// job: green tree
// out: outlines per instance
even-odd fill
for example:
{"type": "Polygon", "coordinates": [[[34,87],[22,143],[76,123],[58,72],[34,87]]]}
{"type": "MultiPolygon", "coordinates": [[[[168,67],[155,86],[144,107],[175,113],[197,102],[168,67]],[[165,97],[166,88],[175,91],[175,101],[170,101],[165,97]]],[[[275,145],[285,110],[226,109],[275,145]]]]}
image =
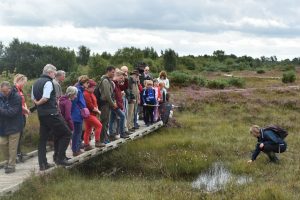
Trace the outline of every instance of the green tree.
{"type": "Polygon", "coordinates": [[[172,71],[176,70],[178,54],[173,50],[172,49],[168,49],[164,51],[163,56],[164,66],[166,70],[171,72],[172,71]]]}
{"type": "Polygon", "coordinates": [[[100,80],[101,76],[105,74],[107,66],[109,65],[109,62],[103,58],[102,57],[101,55],[97,54],[91,57],[90,58],[88,63],[89,67],[90,65],[89,76],[95,78],[96,80],[100,80]]]}
{"type": "Polygon", "coordinates": [[[158,54],[157,53],[152,46],[151,48],[147,47],[143,50],[144,54],[144,58],[152,58],[150,59],[154,60],[158,58],[158,54]]]}
{"type": "Polygon", "coordinates": [[[82,45],[78,47],[77,59],[77,63],[83,65],[87,65],[90,55],[90,49],[85,46],[82,45]]]}
{"type": "Polygon", "coordinates": [[[133,67],[137,63],[143,60],[144,56],[144,52],[141,49],[133,47],[124,47],[126,48],[118,49],[117,51],[111,59],[112,64],[116,65],[120,64],[127,63],[131,64],[133,67]]]}
{"type": "Polygon", "coordinates": [[[222,62],[223,60],[224,62],[225,56],[225,52],[222,50],[217,50],[213,52],[213,56],[218,60],[222,62]]]}

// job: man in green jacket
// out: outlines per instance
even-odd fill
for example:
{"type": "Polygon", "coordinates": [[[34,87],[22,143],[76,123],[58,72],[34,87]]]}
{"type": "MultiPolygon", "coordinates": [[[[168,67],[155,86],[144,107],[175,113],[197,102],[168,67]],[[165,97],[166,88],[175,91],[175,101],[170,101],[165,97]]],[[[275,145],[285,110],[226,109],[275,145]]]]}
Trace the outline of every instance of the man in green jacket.
{"type": "Polygon", "coordinates": [[[117,105],[115,101],[114,92],[114,87],[115,87],[113,82],[112,79],[113,78],[115,73],[115,69],[113,66],[109,66],[106,70],[106,74],[101,77],[99,88],[100,90],[101,97],[102,103],[101,101],[102,106],[100,106],[101,116],[100,114],[100,119],[102,123],[103,127],[102,128],[101,135],[100,139],[102,143],[107,142],[108,136],[108,132],[107,134],[110,114],[111,109],[116,109],[117,105]]]}

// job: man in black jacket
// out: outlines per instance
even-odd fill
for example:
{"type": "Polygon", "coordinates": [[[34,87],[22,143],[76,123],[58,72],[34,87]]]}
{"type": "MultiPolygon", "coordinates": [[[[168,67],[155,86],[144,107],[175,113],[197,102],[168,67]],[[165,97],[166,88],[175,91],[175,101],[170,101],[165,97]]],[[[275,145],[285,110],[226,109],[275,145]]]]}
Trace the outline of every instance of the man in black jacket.
{"type": "Polygon", "coordinates": [[[65,153],[69,143],[71,135],[71,131],[70,131],[61,115],[59,114],[57,105],[55,89],[54,90],[53,80],[56,74],[56,67],[48,63],[43,69],[43,73],[39,79],[35,82],[32,88],[32,97],[34,102],[37,107],[38,116],[40,123],[40,136],[38,150],[38,157],[40,169],[41,171],[46,170],[55,165],[47,163],[46,152],[46,144],[49,137],[53,134],[58,147],[54,155],[54,160],[56,164],[66,166],[70,165],[65,157],[65,153]]]}
{"type": "Polygon", "coordinates": [[[0,142],[1,152],[4,154],[4,158],[7,162],[5,168],[5,173],[11,173],[15,172],[16,159],[18,142],[19,141],[20,133],[23,124],[22,119],[22,111],[21,98],[16,91],[12,90],[11,86],[9,82],[4,81],[0,85],[1,90],[0,95],[0,142]]]}

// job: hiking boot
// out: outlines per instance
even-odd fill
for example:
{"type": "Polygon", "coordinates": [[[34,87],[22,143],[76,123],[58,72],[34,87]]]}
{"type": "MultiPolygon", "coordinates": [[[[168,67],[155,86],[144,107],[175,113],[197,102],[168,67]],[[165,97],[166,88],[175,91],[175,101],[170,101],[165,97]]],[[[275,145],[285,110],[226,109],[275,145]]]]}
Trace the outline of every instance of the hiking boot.
{"type": "Polygon", "coordinates": [[[73,152],[73,157],[76,157],[82,154],[83,153],[80,149],[78,152],[73,152]]]}
{"type": "Polygon", "coordinates": [[[131,128],[130,127],[129,132],[135,132],[137,130],[135,128],[131,128]]]}
{"type": "Polygon", "coordinates": [[[95,143],[95,147],[100,148],[107,146],[105,144],[100,142],[101,141],[96,141],[95,143]]]}
{"type": "Polygon", "coordinates": [[[72,163],[68,162],[68,160],[66,158],[62,160],[58,160],[56,164],[60,166],[65,166],[63,167],[68,166],[72,165],[72,163]]]}
{"type": "Polygon", "coordinates": [[[279,163],[279,159],[278,158],[274,152],[270,152],[266,153],[268,156],[270,160],[270,162],[275,163],[279,163]]]}
{"type": "Polygon", "coordinates": [[[49,163],[45,163],[47,164],[42,164],[40,167],[40,171],[44,171],[49,169],[50,168],[54,167],[56,165],[49,163]]]}
{"type": "Polygon", "coordinates": [[[6,167],[5,168],[5,173],[7,174],[15,172],[15,167],[13,166],[8,166],[6,167]]]}
{"type": "Polygon", "coordinates": [[[95,149],[90,145],[85,145],[84,150],[85,151],[89,151],[93,149],[95,149]]]}
{"type": "Polygon", "coordinates": [[[109,135],[109,139],[110,141],[114,141],[118,139],[116,135],[109,135]]]}

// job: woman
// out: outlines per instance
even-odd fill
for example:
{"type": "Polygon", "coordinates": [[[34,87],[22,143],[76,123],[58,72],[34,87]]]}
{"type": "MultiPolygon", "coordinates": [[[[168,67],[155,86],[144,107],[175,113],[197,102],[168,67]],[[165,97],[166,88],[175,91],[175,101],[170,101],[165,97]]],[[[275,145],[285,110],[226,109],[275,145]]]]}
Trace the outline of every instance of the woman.
{"type": "MultiPolygon", "coordinates": [[[[77,97],[78,90],[77,88],[73,86],[69,86],[66,91],[66,94],[60,97],[59,100],[59,106],[60,112],[63,117],[64,118],[67,125],[72,132],[74,131],[74,123],[73,123],[71,115],[72,101],[73,100],[77,97]]],[[[53,156],[54,161],[57,162],[57,159],[58,153],[56,150],[53,156]]],[[[68,160],[70,158],[64,157],[68,160]]]]}
{"type": "Polygon", "coordinates": [[[26,119],[30,113],[30,112],[26,104],[25,97],[23,91],[23,89],[25,85],[27,82],[27,78],[25,75],[21,74],[16,74],[13,81],[14,83],[14,90],[18,93],[21,98],[22,102],[22,113],[23,125],[21,130],[18,144],[17,153],[18,162],[24,162],[23,158],[27,155],[21,152],[21,141],[24,135],[24,130],[26,123],[26,119]]]}
{"type": "Polygon", "coordinates": [[[164,84],[165,89],[168,90],[170,86],[169,83],[169,78],[168,80],[166,71],[161,71],[159,75],[158,81],[159,83],[163,82],[164,84]]]}
{"type": "Polygon", "coordinates": [[[86,108],[86,104],[83,93],[86,88],[88,88],[89,83],[89,79],[87,75],[83,75],[78,78],[78,82],[74,86],[78,89],[78,93],[77,96],[72,102],[72,107],[71,112],[72,118],[74,125],[74,130],[72,138],[72,146],[73,156],[77,156],[83,153],[80,149],[81,145],[82,128],[83,122],[83,118],[81,115],[81,109],[86,108]]]}
{"type": "Polygon", "coordinates": [[[98,108],[97,100],[94,94],[95,89],[96,85],[96,82],[91,79],[90,78],[88,87],[84,92],[84,97],[86,102],[87,108],[88,108],[90,112],[90,116],[88,118],[84,119],[85,126],[84,139],[84,150],[87,151],[92,150],[93,148],[90,144],[90,135],[92,131],[93,127],[95,130],[95,147],[104,147],[105,145],[106,144],[100,142],[100,134],[102,129],[102,125],[97,116],[101,114],[101,113],[98,108]]]}

